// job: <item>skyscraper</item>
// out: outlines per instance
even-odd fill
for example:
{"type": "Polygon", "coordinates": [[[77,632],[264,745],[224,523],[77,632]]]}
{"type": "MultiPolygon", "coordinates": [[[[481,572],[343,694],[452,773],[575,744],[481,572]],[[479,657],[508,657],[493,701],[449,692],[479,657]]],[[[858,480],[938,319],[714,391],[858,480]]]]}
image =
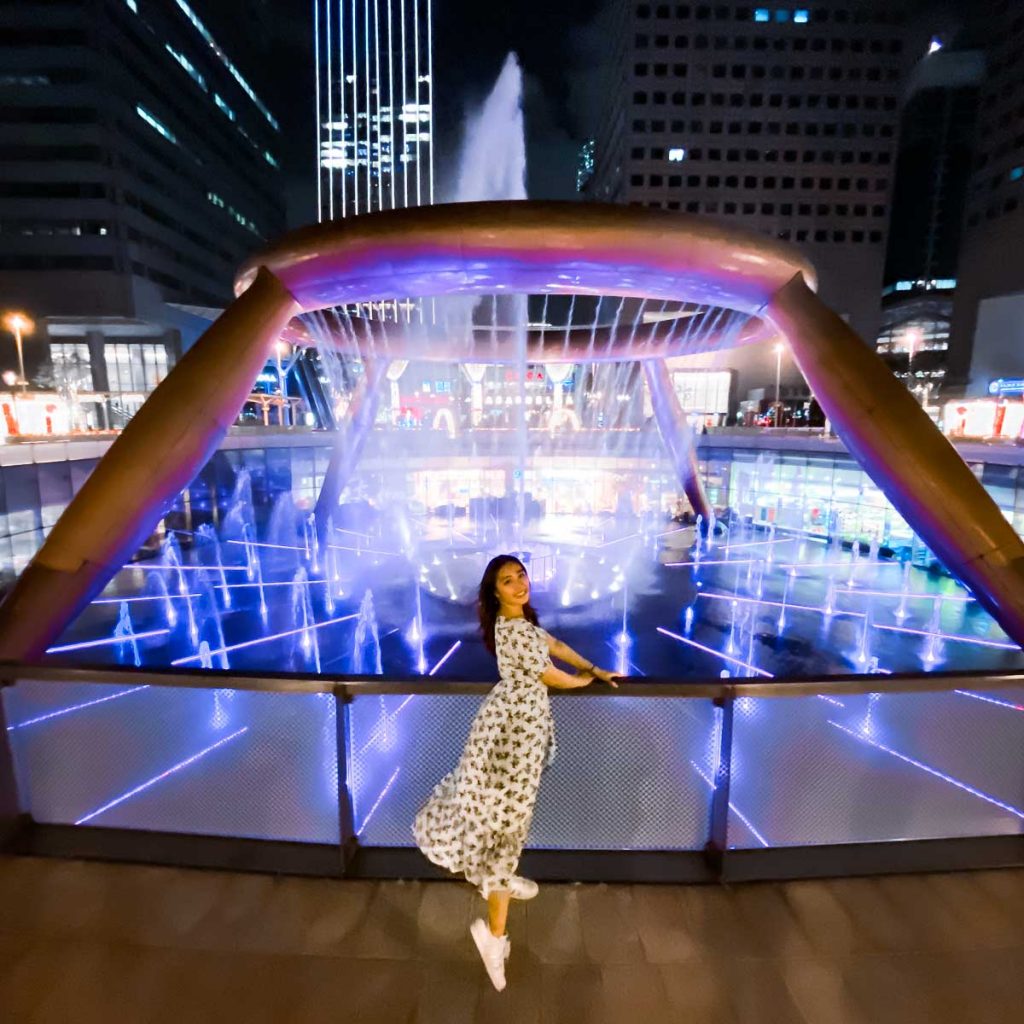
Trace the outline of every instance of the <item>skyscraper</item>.
{"type": "Polygon", "coordinates": [[[317,126],[318,204],[320,220],[432,203],[434,195],[433,147],[432,0],[315,0],[314,14],[317,126]]]}
{"type": "Polygon", "coordinates": [[[592,198],[710,215],[797,243],[818,267],[822,297],[869,340],[876,335],[898,117],[898,100],[910,52],[923,52],[926,38],[910,44],[904,2],[818,0],[816,4],[676,4],[619,0],[606,36],[613,53],[611,78],[606,85],[607,108],[598,133],[595,171],[586,192],[592,198]]]}
{"type": "Polygon", "coordinates": [[[949,358],[949,376],[955,381],[966,385],[972,394],[986,394],[993,379],[1024,377],[1024,270],[1019,255],[1024,229],[1024,83],[1021,73],[1021,54],[1024,43],[1024,13],[1019,2],[993,0],[979,9],[978,35],[986,51],[986,75],[981,88],[974,163],[968,193],[966,217],[958,269],[949,358]]]}
{"type": "Polygon", "coordinates": [[[106,3],[58,3],[25,0],[0,6],[0,305],[25,311],[37,324],[25,354],[29,377],[49,363],[56,379],[73,372],[76,387],[124,395],[128,412],[164,374],[181,343],[176,326],[185,316],[165,304],[218,308],[231,300],[234,274],[244,258],[283,230],[284,210],[280,169],[280,126],[236,52],[249,29],[241,18],[234,32],[211,28],[209,0],[112,0],[106,3]]]}

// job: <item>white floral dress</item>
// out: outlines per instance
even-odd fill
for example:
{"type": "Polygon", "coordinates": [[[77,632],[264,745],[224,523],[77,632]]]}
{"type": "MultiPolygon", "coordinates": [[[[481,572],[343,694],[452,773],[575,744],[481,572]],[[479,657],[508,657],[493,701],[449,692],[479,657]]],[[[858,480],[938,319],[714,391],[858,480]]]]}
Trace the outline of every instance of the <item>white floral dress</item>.
{"type": "Polygon", "coordinates": [[[438,784],[414,821],[413,834],[417,845],[428,859],[476,885],[485,898],[492,891],[508,890],[528,834],[542,770],[555,754],[554,725],[547,688],[539,677],[550,663],[547,632],[522,618],[497,617],[495,640],[500,679],[477,711],[465,748],[455,769],[438,784]]]}

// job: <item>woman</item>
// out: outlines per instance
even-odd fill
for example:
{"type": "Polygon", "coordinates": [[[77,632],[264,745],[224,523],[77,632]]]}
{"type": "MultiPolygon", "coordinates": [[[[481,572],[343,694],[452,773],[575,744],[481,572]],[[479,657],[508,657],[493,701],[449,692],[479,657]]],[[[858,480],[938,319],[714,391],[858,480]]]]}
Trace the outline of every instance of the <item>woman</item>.
{"type": "Polygon", "coordinates": [[[487,901],[489,923],[477,918],[469,928],[493,984],[500,992],[505,986],[504,969],[511,947],[505,931],[509,899],[530,899],[538,893],[537,883],[515,874],[530,825],[542,769],[555,755],[554,729],[547,688],[573,689],[587,686],[596,678],[616,687],[612,673],[599,668],[541,629],[530,601],[530,585],[526,569],[514,555],[499,555],[488,563],[479,587],[478,611],[485,647],[497,656],[500,680],[478,710],[457,768],[440,782],[414,821],[414,838],[425,857],[452,872],[463,874],[487,901]],[[567,673],[551,665],[551,656],[577,669],[576,675],[567,673]]]}

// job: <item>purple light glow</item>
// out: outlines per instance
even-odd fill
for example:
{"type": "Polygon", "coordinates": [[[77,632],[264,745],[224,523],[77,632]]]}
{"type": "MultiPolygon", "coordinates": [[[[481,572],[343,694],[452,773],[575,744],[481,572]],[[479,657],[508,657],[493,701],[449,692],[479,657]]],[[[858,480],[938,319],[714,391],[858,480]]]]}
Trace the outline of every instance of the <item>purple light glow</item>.
{"type": "Polygon", "coordinates": [[[455,642],[452,646],[434,666],[429,671],[428,676],[433,676],[449,659],[459,648],[463,644],[461,640],[455,642]]]}
{"type": "Polygon", "coordinates": [[[977,638],[918,629],[878,624],[874,624],[874,628],[884,630],[928,637],[935,636],[942,640],[954,641],[1001,649],[1016,650],[1020,649],[1016,644],[985,640],[977,638]]]}
{"type": "Polygon", "coordinates": [[[402,557],[400,552],[387,551],[362,547],[355,547],[333,544],[329,544],[328,547],[333,550],[354,551],[360,554],[377,554],[392,557],[402,557]]]}
{"type": "Polygon", "coordinates": [[[689,566],[730,565],[740,565],[757,564],[763,560],[761,559],[732,560],[734,559],[712,560],[699,559],[699,560],[672,562],[663,563],[666,567],[689,566]]]}
{"type": "MultiPolygon", "coordinates": [[[[767,848],[771,845],[754,826],[750,821],[736,806],[732,801],[729,801],[728,807],[747,828],[762,846],[767,848]]],[[[691,765],[704,782],[714,791],[714,783],[697,764],[697,763],[691,760],[691,765]]]]}
{"type": "Polygon", "coordinates": [[[168,634],[171,630],[165,629],[147,631],[119,637],[110,637],[67,645],[56,646],[48,648],[46,653],[57,653],[98,647],[124,643],[168,634]]]}
{"type": "Polygon", "coordinates": [[[148,571],[160,571],[176,573],[182,571],[198,571],[217,570],[241,572],[247,572],[245,567],[215,564],[203,565],[143,565],[130,563],[123,566],[121,571],[133,570],[148,571]]]}
{"type": "MultiPolygon", "coordinates": [[[[797,610],[813,612],[820,614],[825,614],[825,609],[815,607],[789,603],[778,602],[756,598],[746,598],[725,594],[717,594],[702,592],[696,596],[716,600],[726,600],[744,603],[753,603],[759,605],[779,607],[789,610],[797,610]]],[[[850,611],[837,611],[830,613],[836,616],[859,617],[864,618],[866,613],[850,611]]]]}
{"type": "Polygon", "coordinates": [[[837,707],[845,709],[846,705],[837,699],[824,695],[818,694],[820,695],[816,695],[817,699],[821,700],[837,707]]]}
{"type": "Polygon", "coordinates": [[[186,599],[192,599],[201,597],[201,594],[172,594],[168,593],[167,595],[161,594],[149,596],[107,598],[100,598],[94,599],[91,603],[95,605],[108,604],[115,604],[154,601],[166,602],[167,600],[186,599]]]}
{"type": "Polygon", "coordinates": [[[1017,711],[1024,711],[1024,705],[1015,704],[968,691],[960,690],[953,690],[956,694],[994,705],[1017,711]]]}
{"type": "MultiPolygon", "coordinates": [[[[953,595],[948,596],[918,592],[908,592],[904,595],[901,591],[887,591],[867,590],[858,586],[850,590],[856,595],[885,597],[894,598],[898,597],[902,599],[905,595],[907,600],[922,600],[946,602],[971,603],[977,600],[973,597],[953,595]]],[[[845,590],[849,589],[846,584],[841,584],[841,589],[845,590]]]]}
{"type": "Polygon", "coordinates": [[[663,628],[659,626],[657,631],[682,643],[689,645],[719,658],[747,669],[763,677],[774,678],[773,674],[741,660],[730,656],[663,628]]]}
{"type": "Polygon", "coordinates": [[[36,724],[80,710],[117,699],[139,691],[149,689],[149,685],[141,685],[107,696],[64,708],[11,725],[6,728],[8,732],[36,724]]]}
{"type": "Polygon", "coordinates": [[[75,825],[81,825],[87,822],[149,788],[171,775],[194,763],[209,753],[248,731],[248,727],[244,727],[218,741],[118,797],[74,822],[75,825]]]}
{"type": "Polygon", "coordinates": [[[829,719],[828,724],[856,739],[891,755],[971,795],[983,800],[1024,820],[1024,811],[1003,802],[961,781],[943,773],[925,764],[880,743],[860,733],[855,732],[829,719]]]}
{"type": "MultiPolygon", "coordinates": [[[[210,656],[231,652],[294,635],[300,634],[353,619],[358,618],[358,613],[353,613],[348,615],[328,620],[313,623],[309,625],[255,639],[209,651],[210,656]]],[[[171,664],[176,666],[200,660],[201,655],[198,654],[174,660],[171,664]]]]}
{"type": "Polygon", "coordinates": [[[363,831],[377,809],[384,797],[390,789],[401,770],[399,766],[393,773],[373,804],[360,826],[356,830],[356,834],[360,835],[363,831]]]}
{"type": "Polygon", "coordinates": [[[373,744],[381,739],[386,731],[388,722],[393,725],[398,716],[413,699],[414,701],[416,694],[409,696],[392,712],[388,715],[383,716],[384,720],[380,727],[375,728],[370,737],[359,751],[357,756],[362,756],[373,744]]]}
{"type": "Polygon", "coordinates": [[[301,546],[278,544],[263,542],[236,540],[232,539],[225,543],[249,547],[258,547],[282,550],[297,551],[308,555],[308,550],[305,546],[301,546]]]}

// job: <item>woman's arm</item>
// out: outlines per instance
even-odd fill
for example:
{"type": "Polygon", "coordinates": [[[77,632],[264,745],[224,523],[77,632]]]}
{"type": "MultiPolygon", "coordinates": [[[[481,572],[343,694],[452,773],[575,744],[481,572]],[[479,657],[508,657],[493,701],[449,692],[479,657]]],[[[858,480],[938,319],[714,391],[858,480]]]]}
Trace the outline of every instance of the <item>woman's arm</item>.
{"type": "Polygon", "coordinates": [[[593,669],[594,665],[567,645],[548,634],[550,656],[579,670],[587,672],[593,669]]]}
{"type": "Polygon", "coordinates": [[[582,688],[590,684],[595,677],[585,672],[578,675],[571,675],[549,664],[540,677],[542,682],[550,688],[561,689],[571,689],[582,688]]]}
{"type": "Polygon", "coordinates": [[[549,652],[552,657],[572,666],[584,674],[601,680],[615,687],[617,683],[613,681],[615,677],[613,673],[598,667],[567,645],[548,634],[549,652]]]}

